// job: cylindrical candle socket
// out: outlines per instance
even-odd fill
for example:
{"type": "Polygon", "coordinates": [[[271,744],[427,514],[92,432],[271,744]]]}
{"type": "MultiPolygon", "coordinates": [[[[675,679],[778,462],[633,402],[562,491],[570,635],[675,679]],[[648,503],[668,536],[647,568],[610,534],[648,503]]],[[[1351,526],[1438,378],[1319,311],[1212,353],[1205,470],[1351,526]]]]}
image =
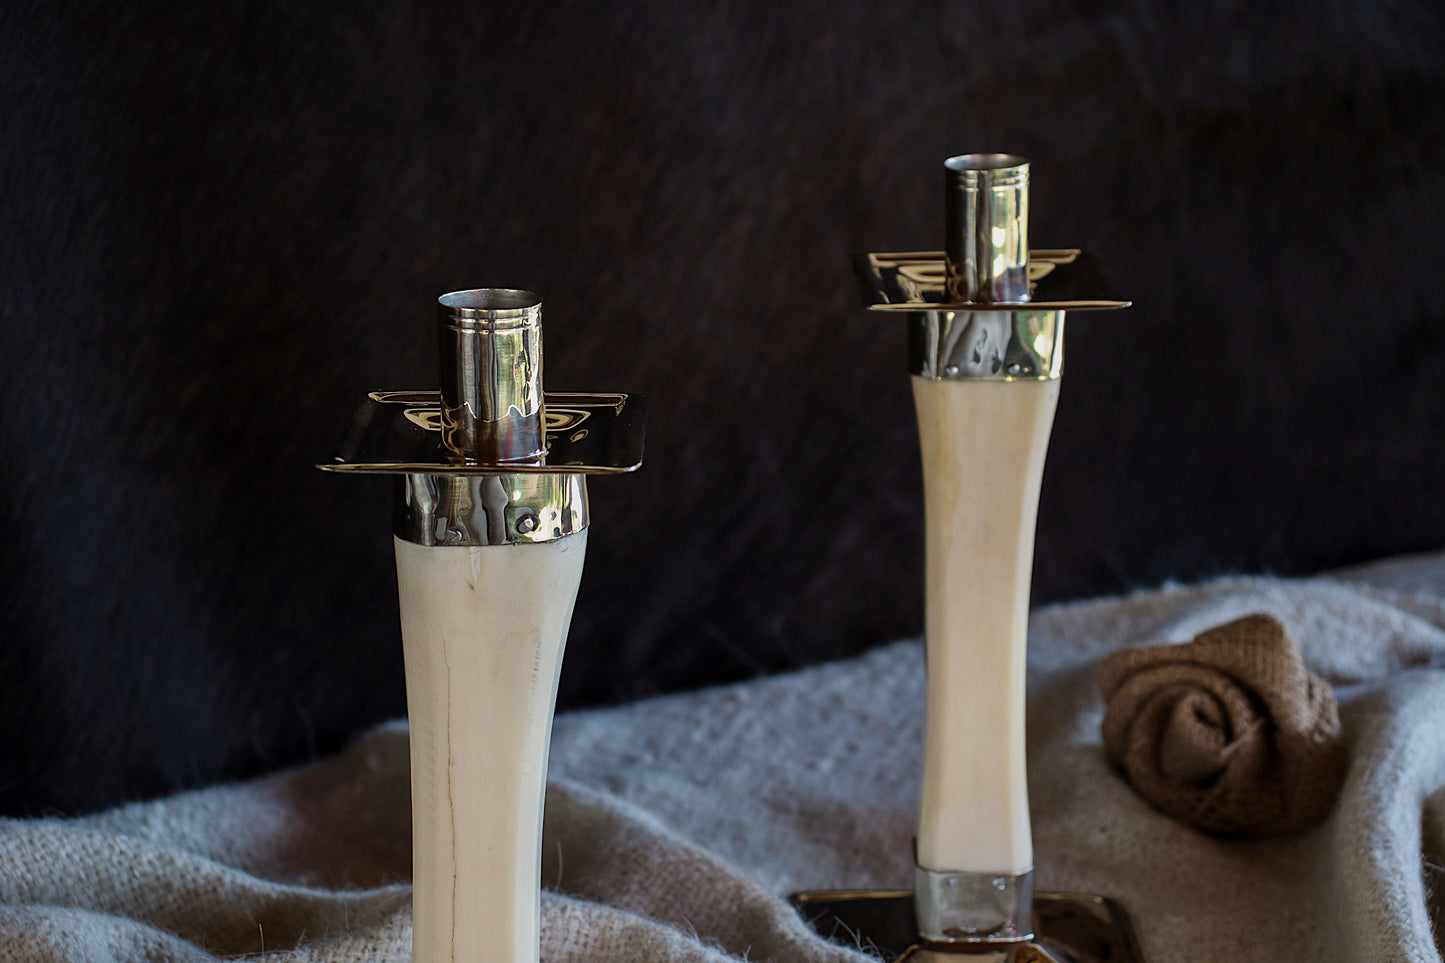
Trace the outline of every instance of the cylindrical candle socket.
{"type": "Polygon", "coordinates": [[[945,248],[948,290],[951,301],[986,304],[999,302],[1014,303],[1028,300],[1028,214],[1029,164],[1023,158],[1007,154],[964,154],[945,160],[945,248]]]}
{"type": "Polygon", "coordinates": [[[527,290],[487,288],[452,292],[439,298],[440,339],[439,350],[444,444],[462,460],[513,461],[538,458],[545,451],[542,376],[541,298],[527,290]]]}

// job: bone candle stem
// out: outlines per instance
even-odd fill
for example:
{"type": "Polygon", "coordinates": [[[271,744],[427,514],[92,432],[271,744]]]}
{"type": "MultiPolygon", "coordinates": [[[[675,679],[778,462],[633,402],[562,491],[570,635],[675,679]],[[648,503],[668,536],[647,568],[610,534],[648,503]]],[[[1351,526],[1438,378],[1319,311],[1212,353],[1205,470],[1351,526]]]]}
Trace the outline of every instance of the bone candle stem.
{"type": "Polygon", "coordinates": [[[458,960],[479,963],[536,963],[539,957],[539,898],[542,815],[551,724],[564,643],[585,556],[587,531],[542,543],[475,546],[423,546],[395,539],[410,726],[414,855],[414,960],[421,963],[458,960]]]}
{"type": "Polygon", "coordinates": [[[1060,381],[937,381],[916,376],[912,379],[923,461],[925,513],[927,518],[925,632],[927,651],[926,749],[917,843],[918,865],[932,870],[1023,873],[1033,865],[1024,748],[1026,634],[1030,580],[1039,489],[1060,381]]]}

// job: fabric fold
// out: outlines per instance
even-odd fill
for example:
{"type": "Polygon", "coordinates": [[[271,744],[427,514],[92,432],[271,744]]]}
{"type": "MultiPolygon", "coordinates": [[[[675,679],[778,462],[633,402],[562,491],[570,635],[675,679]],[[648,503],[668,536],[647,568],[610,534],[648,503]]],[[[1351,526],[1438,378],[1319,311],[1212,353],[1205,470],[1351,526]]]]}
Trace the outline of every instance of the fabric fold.
{"type": "Polygon", "coordinates": [[[1264,836],[1294,832],[1319,822],[1332,808],[1348,765],[1334,692],[1328,683],[1309,672],[1281,620],[1267,614],[1253,614],[1208,630],[1186,644],[1135,648],[1116,653],[1101,663],[1100,683],[1106,705],[1101,731],[1107,752],[1138,792],[1161,810],[1209,833],[1264,836]]]}
{"type": "MultiPolygon", "coordinates": [[[[1347,581],[1236,578],[1042,609],[1030,620],[1028,754],[1038,887],[1113,896],[1131,913],[1147,959],[1178,963],[1294,959],[1341,963],[1378,959],[1442,963],[1431,929],[1430,861],[1440,862],[1445,793],[1445,671],[1445,554],[1388,566],[1378,587],[1362,569],[1347,581]],[[1162,639],[1181,641],[1252,613],[1271,613],[1290,627],[1309,672],[1334,680],[1351,764],[1337,804],[1320,825],[1275,838],[1226,838],[1197,832],[1148,804],[1119,777],[1103,745],[1099,668],[1110,655],[1162,639]]],[[[846,661],[740,684],[558,716],[553,737],[542,880],[543,963],[862,963],[874,959],[854,946],[828,944],[805,931],[784,902],[790,890],[908,886],[922,752],[923,652],[918,642],[901,642],[846,661]]],[[[408,763],[405,725],[391,723],[318,765],[72,819],[0,820],[0,961],[7,963],[130,963],[246,957],[272,963],[408,963],[410,956],[408,763]]],[[[1162,755],[1172,776],[1200,779],[1214,763],[1196,744],[1178,740],[1162,755]]],[[[1185,722],[1209,713],[1184,699],[1185,722]]],[[[1256,693],[1242,700],[1258,713],[1268,703],[1256,693]]]]}

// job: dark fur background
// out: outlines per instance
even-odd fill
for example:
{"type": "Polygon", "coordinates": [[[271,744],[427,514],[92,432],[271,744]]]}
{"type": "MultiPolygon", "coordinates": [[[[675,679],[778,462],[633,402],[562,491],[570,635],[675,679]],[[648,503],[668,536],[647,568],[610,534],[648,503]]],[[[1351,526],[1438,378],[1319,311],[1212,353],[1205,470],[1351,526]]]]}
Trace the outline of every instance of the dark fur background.
{"type": "Polygon", "coordinates": [[[549,388],[638,390],[652,396],[648,462],[638,475],[593,482],[594,528],[561,688],[564,706],[619,699],[833,658],[920,630],[921,536],[917,457],[901,326],[859,308],[849,253],[939,246],[941,159],[959,151],[1008,150],[1033,161],[1033,243],[1093,249],[1137,304],[1128,313],[1074,317],[1039,526],[1035,601],[1059,600],[1235,570],[1300,573],[1383,555],[1445,546],[1445,336],[1444,7],[1433,0],[1250,3],[1096,0],[516,3],[217,2],[174,7],[124,1],[0,6],[0,534],[0,812],[76,811],[293,762],[334,748],[359,727],[404,711],[386,481],[319,474],[365,390],[434,386],[433,299],[459,286],[527,286],[545,297],[549,388]]]}

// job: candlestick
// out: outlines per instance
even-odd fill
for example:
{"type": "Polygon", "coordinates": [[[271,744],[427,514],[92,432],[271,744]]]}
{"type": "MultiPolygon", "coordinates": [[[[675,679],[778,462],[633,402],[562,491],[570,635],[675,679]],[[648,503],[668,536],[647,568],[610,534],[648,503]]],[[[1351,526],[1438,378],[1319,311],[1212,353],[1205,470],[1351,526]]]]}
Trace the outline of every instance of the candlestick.
{"type": "Polygon", "coordinates": [[[541,300],[529,291],[477,288],[439,298],[440,392],[372,392],[343,451],[325,470],[394,475],[394,534],[410,730],[413,834],[413,959],[421,963],[538,963],[542,813],[550,733],[563,648],[583,567],[589,521],[585,475],[631,471],[640,465],[646,400],[622,394],[544,394],[542,387],[541,300]]]}
{"type": "Polygon", "coordinates": [[[794,904],[825,931],[840,924],[913,962],[963,953],[1001,961],[1126,961],[1139,955],[1122,908],[1102,897],[1085,894],[1035,894],[1025,763],[1025,681],[1027,620],[1039,488],[1060,385],[1065,311],[1124,307],[1090,257],[1078,250],[1030,250],[1028,243],[1029,164],[1013,154],[969,154],[945,161],[945,251],[866,255],[860,271],[871,308],[908,318],[910,368],[923,463],[925,522],[927,695],[924,762],[912,891],[802,892],[794,904]]]}

